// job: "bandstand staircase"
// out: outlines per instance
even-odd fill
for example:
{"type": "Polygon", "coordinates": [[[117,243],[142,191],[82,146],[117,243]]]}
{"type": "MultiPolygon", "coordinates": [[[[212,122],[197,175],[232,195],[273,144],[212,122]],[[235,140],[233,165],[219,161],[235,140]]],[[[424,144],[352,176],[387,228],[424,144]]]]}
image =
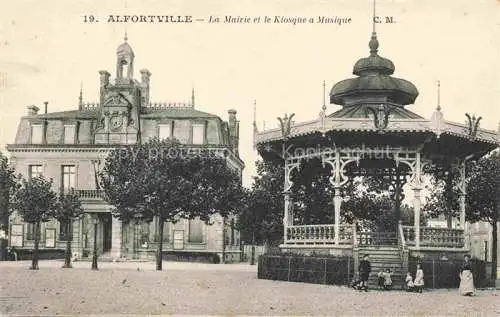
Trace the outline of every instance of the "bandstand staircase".
{"type": "Polygon", "coordinates": [[[404,285],[404,280],[406,276],[407,270],[403,256],[401,247],[398,242],[396,233],[383,232],[384,236],[382,239],[373,239],[373,233],[370,233],[370,238],[364,237],[362,232],[359,238],[359,251],[358,253],[359,261],[361,261],[364,255],[368,253],[372,271],[368,282],[369,288],[374,289],[378,288],[378,273],[383,270],[390,269],[392,274],[391,278],[393,283],[392,289],[401,289],[404,285]]]}

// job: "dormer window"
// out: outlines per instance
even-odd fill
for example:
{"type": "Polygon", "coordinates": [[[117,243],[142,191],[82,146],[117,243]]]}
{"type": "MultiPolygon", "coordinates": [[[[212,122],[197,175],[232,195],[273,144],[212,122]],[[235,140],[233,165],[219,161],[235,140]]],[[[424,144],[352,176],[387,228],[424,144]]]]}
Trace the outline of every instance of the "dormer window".
{"type": "Polygon", "coordinates": [[[39,124],[35,124],[31,126],[31,143],[34,144],[42,144],[43,142],[43,125],[39,124]]]}
{"type": "Polygon", "coordinates": [[[205,138],[205,125],[203,124],[193,124],[192,127],[192,143],[198,145],[200,145],[204,144],[205,138]]]}
{"type": "Polygon", "coordinates": [[[75,139],[76,133],[76,126],[74,125],[64,125],[64,144],[75,144],[76,138],[75,139]]]}

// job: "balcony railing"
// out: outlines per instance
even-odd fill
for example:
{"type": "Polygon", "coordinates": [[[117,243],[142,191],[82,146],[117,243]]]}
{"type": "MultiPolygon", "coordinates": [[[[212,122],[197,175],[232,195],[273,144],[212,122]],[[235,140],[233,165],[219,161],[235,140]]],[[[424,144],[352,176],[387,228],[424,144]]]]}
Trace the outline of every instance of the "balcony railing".
{"type": "MultiPolygon", "coordinates": [[[[462,229],[434,228],[430,227],[420,228],[420,247],[436,247],[459,248],[464,248],[464,230],[462,229]]],[[[412,226],[403,226],[404,241],[410,246],[415,246],[415,228],[412,226]]]]}
{"type": "Polygon", "coordinates": [[[76,190],[76,191],[81,199],[86,200],[100,200],[104,199],[104,193],[102,190],[88,189],[79,189],[81,190],[76,190]]]}
{"type": "MultiPolygon", "coordinates": [[[[335,244],[335,225],[331,224],[325,225],[299,225],[286,227],[286,235],[284,243],[286,244],[305,245],[331,245],[335,244]]],[[[353,241],[352,225],[340,225],[339,236],[339,245],[352,245],[353,241]]]]}

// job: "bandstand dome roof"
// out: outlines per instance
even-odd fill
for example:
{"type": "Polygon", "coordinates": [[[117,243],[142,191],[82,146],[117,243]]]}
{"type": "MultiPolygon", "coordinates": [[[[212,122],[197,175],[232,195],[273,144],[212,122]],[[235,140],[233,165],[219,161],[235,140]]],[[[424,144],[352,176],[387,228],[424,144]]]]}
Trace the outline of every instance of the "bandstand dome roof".
{"type": "Polygon", "coordinates": [[[258,132],[254,119],[254,145],[263,157],[278,157],[286,141],[288,146],[300,148],[315,146],[319,147],[335,145],[350,147],[364,145],[388,145],[400,147],[419,147],[422,154],[433,158],[454,157],[464,157],[468,155],[480,156],[500,146],[500,126],[497,132],[476,127],[474,131],[472,123],[466,124],[445,120],[439,103],[431,118],[427,119],[407,109],[406,105],[413,104],[419,93],[416,87],[409,81],[391,76],[396,69],[392,61],[378,55],[379,44],[376,33],[373,31],[369,45],[371,55],[360,59],[354,64],[353,73],[356,77],[342,80],[335,84],[330,91],[330,102],[343,107],[327,115],[325,103],[318,117],[311,120],[299,122],[289,121],[291,117],[280,118],[280,127],[258,132]]]}
{"type": "Polygon", "coordinates": [[[418,94],[417,88],[410,81],[390,76],[395,72],[395,67],[392,61],[378,55],[378,51],[379,43],[375,32],[373,32],[369,44],[370,52],[370,56],[359,59],[355,64],[353,70],[353,74],[359,77],[342,80],[334,85],[330,93],[330,102],[335,104],[344,105],[349,104],[349,100],[355,96],[357,100],[364,95],[371,97],[375,95],[382,97],[386,97],[387,100],[401,105],[413,104],[418,94]]]}

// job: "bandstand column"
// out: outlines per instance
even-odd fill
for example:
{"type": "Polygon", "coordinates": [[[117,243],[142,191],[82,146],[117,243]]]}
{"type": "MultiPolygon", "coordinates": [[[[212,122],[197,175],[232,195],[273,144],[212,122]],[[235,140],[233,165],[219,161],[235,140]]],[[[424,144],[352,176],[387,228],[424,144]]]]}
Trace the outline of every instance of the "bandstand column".
{"type": "Polygon", "coordinates": [[[421,200],[421,188],[419,187],[414,187],[413,189],[414,197],[413,202],[414,214],[414,218],[415,240],[415,245],[418,249],[420,246],[420,222],[421,200]]]}
{"type": "Polygon", "coordinates": [[[469,242],[468,229],[466,226],[466,185],[467,187],[466,180],[466,162],[469,158],[465,158],[459,167],[459,178],[460,176],[459,185],[459,197],[460,219],[459,217],[460,223],[460,227],[463,231],[464,237],[464,248],[469,248],[469,242]]]}
{"type": "Polygon", "coordinates": [[[464,233],[466,229],[465,224],[466,224],[465,217],[465,211],[466,207],[465,206],[466,194],[461,192],[459,200],[460,204],[460,229],[461,227],[464,231],[464,233]]]}
{"type": "Polygon", "coordinates": [[[340,233],[340,214],[342,198],[340,194],[340,187],[335,187],[334,192],[334,200],[333,198],[334,204],[334,221],[335,219],[334,228],[334,240],[336,245],[340,244],[340,239],[339,241],[340,233]]]}
{"type": "Polygon", "coordinates": [[[292,200],[291,202],[290,191],[289,193],[288,191],[284,193],[284,225],[285,227],[293,225],[293,216],[291,212],[291,208],[292,200]]]}
{"type": "Polygon", "coordinates": [[[464,246],[463,246],[465,249],[469,248],[469,238],[468,229],[466,225],[466,193],[464,193],[466,192],[460,193],[459,201],[460,205],[460,227],[463,231],[464,239],[464,246]]]}
{"type": "Polygon", "coordinates": [[[421,204],[422,206],[421,199],[421,192],[422,188],[421,183],[422,169],[421,158],[420,153],[416,153],[416,157],[415,164],[413,171],[412,184],[412,188],[414,196],[413,200],[414,216],[415,243],[416,248],[420,248],[420,220],[421,204]]]}

